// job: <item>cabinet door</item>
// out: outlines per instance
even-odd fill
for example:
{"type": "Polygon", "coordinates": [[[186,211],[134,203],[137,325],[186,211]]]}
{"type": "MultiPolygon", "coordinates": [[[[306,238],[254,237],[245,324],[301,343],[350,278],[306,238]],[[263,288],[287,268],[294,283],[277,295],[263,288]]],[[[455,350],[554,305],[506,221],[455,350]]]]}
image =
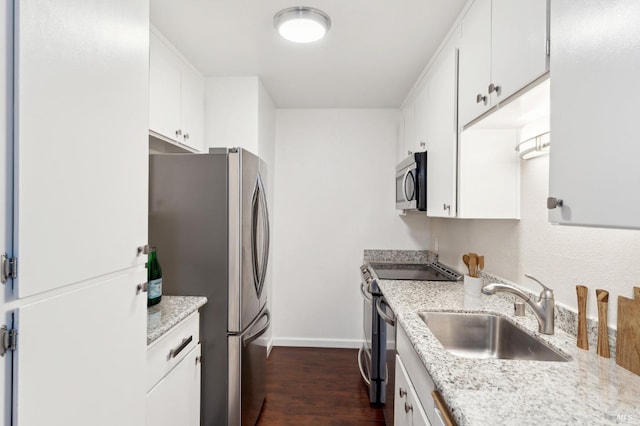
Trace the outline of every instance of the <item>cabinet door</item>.
{"type": "Polygon", "coordinates": [[[429,94],[427,114],[429,124],[427,135],[428,144],[427,169],[427,215],[434,217],[454,217],[456,212],[457,160],[457,104],[456,100],[457,78],[457,53],[456,44],[459,39],[455,36],[444,50],[435,66],[428,85],[429,94]]]}
{"type": "Polygon", "coordinates": [[[146,0],[81,1],[69,0],[32,0],[15,2],[15,53],[17,73],[15,85],[16,119],[15,156],[16,250],[20,265],[16,286],[20,298],[145,263],[146,256],[137,256],[137,248],[147,242],[148,158],[148,66],[149,5],[146,0]]]}
{"type": "Polygon", "coordinates": [[[145,372],[146,352],[146,293],[136,294],[136,284],[146,280],[146,270],[141,266],[131,272],[66,293],[24,305],[16,310],[19,343],[15,352],[14,389],[14,426],[61,425],[138,426],[144,423],[145,372]]]}
{"type": "Polygon", "coordinates": [[[551,66],[553,73],[551,84],[551,130],[553,146],[550,158],[550,184],[549,195],[563,200],[563,206],[549,211],[549,221],[563,224],[629,228],[640,229],[640,200],[637,195],[640,180],[638,132],[637,120],[640,115],[640,88],[637,72],[640,67],[640,2],[633,0],[607,2],[591,0],[577,3],[569,0],[553,0],[551,4],[551,66]]]}
{"type": "Polygon", "coordinates": [[[491,52],[491,0],[476,0],[462,20],[461,25],[460,65],[459,80],[459,98],[460,126],[464,126],[487,110],[489,106],[488,86],[490,82],[491,52]]]}
{"type": "Polygon", "coordinates": [[[173,140],[183,141],[182,137],[180,108],[181,102],[181,66],[179,58],[173,53],[155,33],[150,32],[150,59],[149,82],[149,129],[163,136],[173,140]]]}
{"type": "Polygon", "coordinates": [[[404,147],[401,158],[401,161],[414,152],[415,129],[414,125],[415,121],[415,109],[414,104],[410,104],[403,112],[404,126],[404,136],[403,147],[404,147]]]}
{"type": "Polygon", "coordinates": [[[546,44],[547,40],[547,0],[493,0],[492,4],[491,65],[491,82],[500,89],[492,93],[492,104],[504,99],[514,93],[546,72],[547,64],[546,44]]]}
{"type": "Polygon", "coordinates": [[[187,64],[181,63],[181,119],[182,137],[179,141],[199,152],[204,151],[204,79],[187,64]]]}
{"type": "Polygon", "coordinates": [[[199,359],[202,347],[198,344],[184,359],[153,388],[149,392],[146,397],[146,425],[151,426],[200,426],[200,402],[201,366],[199,359]]]}
{"type": "Polygon", "coordinates": [[[428,88],[426,84],[421,88],[416,98],[414,106],[414,138],[412,146],[408,149],[414,152],[423,152],[427,150],[428,130],[429,123],[428,122],[428,88]]]}
{"type": "Polygon", "coordinates": [[[415,390],[412,384],[406,369],[399,356],[396,354],[395,367],[396,374],[395,379],[396,384],[394,396],[395,400],[394,409],[394,426],[430,426],[431,424],[418,398],[415,390]]]}

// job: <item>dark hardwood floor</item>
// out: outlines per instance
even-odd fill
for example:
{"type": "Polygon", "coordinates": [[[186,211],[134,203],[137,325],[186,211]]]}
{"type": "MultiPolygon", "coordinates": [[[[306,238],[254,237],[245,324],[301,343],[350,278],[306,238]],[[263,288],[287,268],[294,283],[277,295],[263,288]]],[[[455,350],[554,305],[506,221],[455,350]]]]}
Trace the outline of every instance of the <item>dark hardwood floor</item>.
{"type": "Polygon", "coordinates": [[[385,425],[382,409],[370,407],[367,391],[359,373],[357,361],[357,350],[347,349],[274,347],[267,362],[267,396],[256,426],[305,425],[333,425],[337,426],[362,425],[385,425]]]}

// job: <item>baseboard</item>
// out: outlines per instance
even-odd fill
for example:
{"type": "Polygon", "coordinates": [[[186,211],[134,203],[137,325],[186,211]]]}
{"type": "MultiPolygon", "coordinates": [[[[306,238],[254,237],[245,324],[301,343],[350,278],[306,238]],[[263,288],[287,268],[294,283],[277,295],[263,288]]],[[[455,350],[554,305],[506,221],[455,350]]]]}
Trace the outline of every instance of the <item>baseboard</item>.
{"type": "Polygon", "coordinates": [[[292,338],[274,338],[272,341],[273,346],[296,347],[307,347],[330,348],[345,348],[356,349],[361,347],[363,343],[363,340],[341,339],[314,339],[292,338]]]}

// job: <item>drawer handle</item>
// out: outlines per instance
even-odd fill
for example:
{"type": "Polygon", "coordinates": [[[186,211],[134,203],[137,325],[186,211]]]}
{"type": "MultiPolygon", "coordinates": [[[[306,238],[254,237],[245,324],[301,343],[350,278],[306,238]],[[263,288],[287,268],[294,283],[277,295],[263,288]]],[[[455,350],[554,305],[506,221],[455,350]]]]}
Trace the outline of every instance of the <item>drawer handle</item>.
{"type": "Polygon", "coordinates": [[[170,350],[168,359],[174,358],[189,345],[192,341],[193,340],[193,336],[189,336],[188,338],[183,339],[179,346],[174,349],[170,350]]]}

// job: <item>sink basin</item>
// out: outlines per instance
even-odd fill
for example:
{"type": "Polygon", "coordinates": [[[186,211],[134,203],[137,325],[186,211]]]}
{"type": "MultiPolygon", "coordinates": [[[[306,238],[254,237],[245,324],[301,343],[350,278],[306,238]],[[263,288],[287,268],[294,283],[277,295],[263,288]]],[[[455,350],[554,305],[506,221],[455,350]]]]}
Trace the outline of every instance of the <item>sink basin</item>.
{"type": "Polygon", "coordinates": [[[427,312],[418,314],[448,352],[457,356],[478,359],[500,359],[566,362],[571,359],[554,350],[538,339],[528,334],[506,318],[494,314],[478,313],[427,312]]]}

